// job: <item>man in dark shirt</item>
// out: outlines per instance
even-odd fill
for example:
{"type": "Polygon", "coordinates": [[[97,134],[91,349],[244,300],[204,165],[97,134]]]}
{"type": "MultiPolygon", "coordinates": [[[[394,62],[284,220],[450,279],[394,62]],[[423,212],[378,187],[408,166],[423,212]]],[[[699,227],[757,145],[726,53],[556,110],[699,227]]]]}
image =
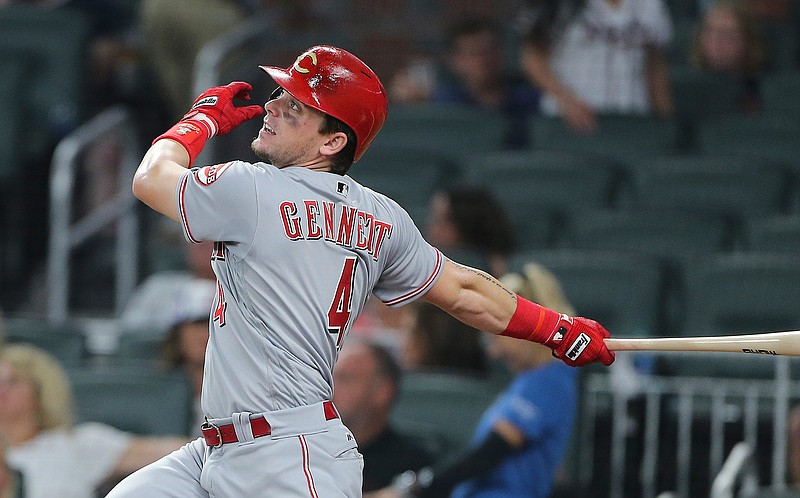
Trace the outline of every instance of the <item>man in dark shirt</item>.
{"type": "Polygon", "coordinates": [[[389,485],[395,476],[407,470],[418,470],[434,461],[434,456],[417,440],[392,428],[389,421],[391,410],[397,395],[401,374],[401,370],[387,349],[374,343],[353,341],[347,343],[341,352],[334,371],[334,402],[342,418],[354,435],[364,458],[363,491],[373,491],[389,485]]]}

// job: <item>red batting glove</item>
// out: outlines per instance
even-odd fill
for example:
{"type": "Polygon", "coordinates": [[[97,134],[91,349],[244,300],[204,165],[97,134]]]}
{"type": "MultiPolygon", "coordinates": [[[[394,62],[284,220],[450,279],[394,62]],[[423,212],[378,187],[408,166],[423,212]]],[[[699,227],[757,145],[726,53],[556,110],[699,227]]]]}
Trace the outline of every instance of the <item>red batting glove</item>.
{"type": "Polygon", "coordinates": [[[238,107],[234,106],[233,99],[249,100],[252,87],[248,82],[235,81],[223,86],[212,87],[201,94],[181,120],[166,132],[155,139],[152,143],[165,138],[171,139],[181,144],[188,151],[190,158],[189,167],[202,150],[207,140],[216,135],[223,135],[228,133],[236,127],[248,120],[263,114],[264,110],[260,105],[253,105],[238,107]]]}
{"type": "Polygon", "coordinates": [[[598,361],[608,366],[616,359],[613,351],[608,350],[603,339],[611,335],[602,325],[593,320],[581,317],[571,317],[561,313],[558,325],[548,338],[542,343],[553,350],[553,355],[571,366],[581,366],[598,361]]]}
{"type": "Polygon", "coordinates": [[[571,366],[581,366],[597,361],[607,366],[614,362],[615,356],[613,351],[608,350],[603,339],[610,336],[609,331],[593,320],[581,317],[572,317],[541,306],[517,295],[517,307],[507,327],[501,334],[543,344],[551,348],[554,356],[571,366]]]}

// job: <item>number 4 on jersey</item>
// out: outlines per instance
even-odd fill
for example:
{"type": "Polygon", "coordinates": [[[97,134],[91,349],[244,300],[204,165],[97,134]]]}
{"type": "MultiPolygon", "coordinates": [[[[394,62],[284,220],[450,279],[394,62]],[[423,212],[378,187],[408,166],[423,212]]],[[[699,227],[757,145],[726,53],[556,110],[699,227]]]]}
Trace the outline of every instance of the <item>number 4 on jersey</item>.
{"type": "Polygon", "coordinates": [[[328,330],[330,334],[337,334],[337,339],[336,343],[337,349],[341,347],[342,341],[346,331],[352,309],[352,289],[354,284],[355,270],[358,260],[354,257],[348,257],[345,260],[342,272],[339,280],[337,286],[332,304],[328,312],[328,330]]]}

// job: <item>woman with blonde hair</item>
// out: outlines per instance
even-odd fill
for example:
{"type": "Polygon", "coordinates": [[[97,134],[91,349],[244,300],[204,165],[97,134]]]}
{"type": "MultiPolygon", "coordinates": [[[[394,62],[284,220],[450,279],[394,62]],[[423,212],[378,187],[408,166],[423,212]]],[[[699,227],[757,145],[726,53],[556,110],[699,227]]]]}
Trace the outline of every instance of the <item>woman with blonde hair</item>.
{"type": "Polygon", "coordinates": [[[24,344],[11,344],[0,349],[0,432],[8,441],[7,464],[21,473],[24,485],[23,491],[26,498],[86,498],[94,495],[96,489],[107,480],[126,475],[180,447],[186,441],[180,438],[166,437],[153,438],[136,436],[104,424],[90,422],[73,425],[71,388],[66,372],[51,355],[33,346],[24,344]]]}

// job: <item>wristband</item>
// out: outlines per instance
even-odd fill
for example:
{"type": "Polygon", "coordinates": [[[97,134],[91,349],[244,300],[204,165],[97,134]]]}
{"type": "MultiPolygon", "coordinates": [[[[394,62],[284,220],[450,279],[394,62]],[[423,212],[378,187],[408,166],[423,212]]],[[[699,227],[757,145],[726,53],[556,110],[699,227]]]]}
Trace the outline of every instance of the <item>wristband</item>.
{"type": "Polygon", "coordinates": [[[518,295],[517,296],[517,307],[506,328],[500,335],[502,335],[544,344],[549,340],[555,331],[561,319],[561,314],[532,302],[518,295]]]}
{"type": "Polygon", "coordinates": [[[171,139],[181,144],[186,150],[190,157],[189,168],[193,164],[195,160],[205,146],[206,141],[216,134],[217,128],[213,120],[202,113],[190,113],[164,133],[153,140],[153,144],[159,140],[164,139],[171,139]]]}

